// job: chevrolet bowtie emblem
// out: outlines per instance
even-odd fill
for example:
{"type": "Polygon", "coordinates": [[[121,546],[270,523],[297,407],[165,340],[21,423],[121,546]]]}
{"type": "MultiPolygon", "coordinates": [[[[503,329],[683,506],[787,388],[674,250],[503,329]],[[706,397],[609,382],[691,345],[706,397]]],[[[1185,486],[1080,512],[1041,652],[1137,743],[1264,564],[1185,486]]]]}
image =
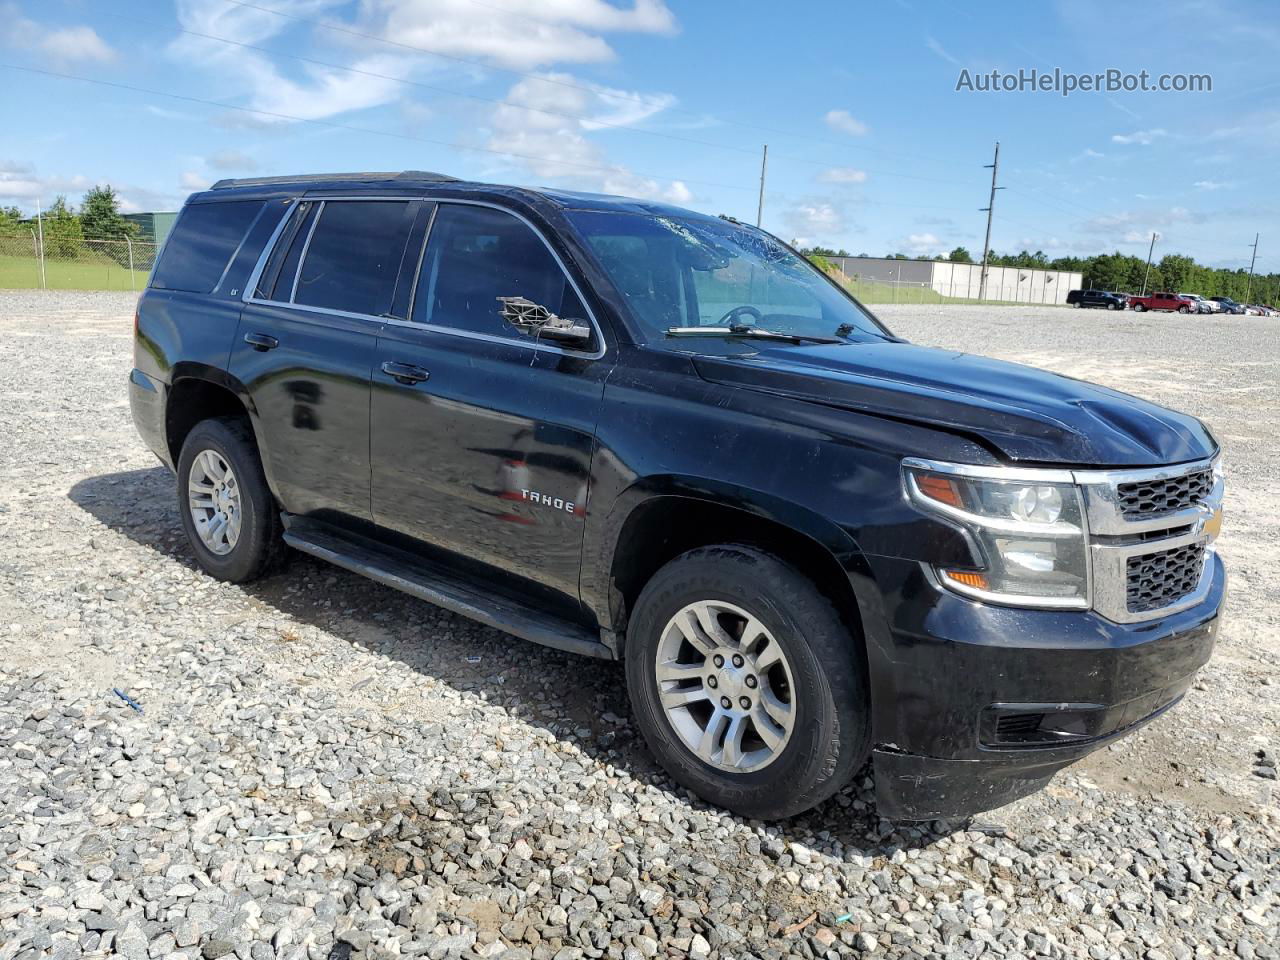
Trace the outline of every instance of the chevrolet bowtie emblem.
{"type": "Polygon", "coordinates": [[[1201,529],[1210,541],[1215,540],[1220,535],[1223,519],[1223,509],[1219,506],[1203,520],[1201,529]]]}

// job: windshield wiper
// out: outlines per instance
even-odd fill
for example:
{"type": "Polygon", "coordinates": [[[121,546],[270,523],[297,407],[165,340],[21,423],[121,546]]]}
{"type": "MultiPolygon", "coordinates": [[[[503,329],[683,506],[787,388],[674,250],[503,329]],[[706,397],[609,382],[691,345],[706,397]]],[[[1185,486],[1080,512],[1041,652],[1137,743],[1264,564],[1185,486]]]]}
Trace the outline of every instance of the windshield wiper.
{"type": "Polygon", "coordinates": [[[846,342],[841,338],[773,331],[745,324],[740,325],[716,326],[671,327],[666,330],[667,336],[728,336],[785,341],[795,343],[804,343],[837,344],[846,342]]]}

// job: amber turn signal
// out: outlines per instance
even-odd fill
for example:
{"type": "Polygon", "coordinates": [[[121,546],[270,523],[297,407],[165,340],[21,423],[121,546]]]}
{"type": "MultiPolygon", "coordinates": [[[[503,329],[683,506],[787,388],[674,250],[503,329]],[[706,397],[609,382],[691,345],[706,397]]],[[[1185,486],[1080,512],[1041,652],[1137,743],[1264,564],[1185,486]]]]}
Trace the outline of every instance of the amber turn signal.
{"type": "Polygon", "coordinates": [[[961,571],[942,571],[943,577],[957,584],[975,589],[987,590],[989,586],[988,580],[985,574],[961,571]]]}
{"type": "Polygon", "coordinates": [[[951,478],[937,474],[918,474],[915,479],[919,492],[929,498],[954,507],[962,508],[963,504],[958,487],[951,478]]]}

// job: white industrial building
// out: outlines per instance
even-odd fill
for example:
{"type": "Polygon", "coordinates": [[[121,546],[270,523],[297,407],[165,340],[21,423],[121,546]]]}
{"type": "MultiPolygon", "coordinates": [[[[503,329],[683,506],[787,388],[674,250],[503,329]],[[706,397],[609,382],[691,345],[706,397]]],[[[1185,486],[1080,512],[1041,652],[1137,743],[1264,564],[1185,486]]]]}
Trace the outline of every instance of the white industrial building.
{"type": "MultiPolygon", "coordinates": [[[[827,260],[839,268],[852,281],[869,281],[901,288],[928,288],[943,297],[978,299],[982,269],[980,264],[955,263],[948,261],[903,260],[883,258],[828,256],[827,260]]],[[[984,300],[1042,304],[1065,304],[1067,293],[1082,286],[1083,275],[1077,272],[990,266],[988,270],[984,300]]]]}

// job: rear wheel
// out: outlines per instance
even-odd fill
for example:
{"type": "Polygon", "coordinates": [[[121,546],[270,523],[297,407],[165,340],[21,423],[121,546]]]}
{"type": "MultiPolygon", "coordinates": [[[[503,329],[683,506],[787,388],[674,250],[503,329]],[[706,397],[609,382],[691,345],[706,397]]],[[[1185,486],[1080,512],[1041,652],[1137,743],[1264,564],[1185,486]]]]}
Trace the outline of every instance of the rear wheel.
{"type": "Polygon", "coordinates": [[[1186,305],[1179,307],[1178,312],[1181,314],[1187,314],[1191,311],[1186,305]]]}
{"type": "Polygon", "coordinates": [[[1143,312],[1147,309],[1143,304],[1139,303],[1134,305],[1134,312],[1143,312]]]}
{"type": "Polygon", "coordinates": [[[285,553],[280,515],[266,482],[252,432],[246,421],[232,417],[201,421],[191,431],[184,442],[177,465],[179,507],[183,526],[200,567],[217,579],[240,583],[258,578],[278,563],[285,553]]]}
{"type": "Polygon", "coordinates": [[[764,819],[787,817],[816,805],[840,788],[866,759],[870,747],[868,698],[862,652],[834,607],[805,576],[776,557],[752,547],[729,545],[696,549],[673,560],[656,573],[641,593],[628,632],[626,659],[628,689],[639,726],[656,758],[674,779],[708,801],[745,816],[764,819]]]}

